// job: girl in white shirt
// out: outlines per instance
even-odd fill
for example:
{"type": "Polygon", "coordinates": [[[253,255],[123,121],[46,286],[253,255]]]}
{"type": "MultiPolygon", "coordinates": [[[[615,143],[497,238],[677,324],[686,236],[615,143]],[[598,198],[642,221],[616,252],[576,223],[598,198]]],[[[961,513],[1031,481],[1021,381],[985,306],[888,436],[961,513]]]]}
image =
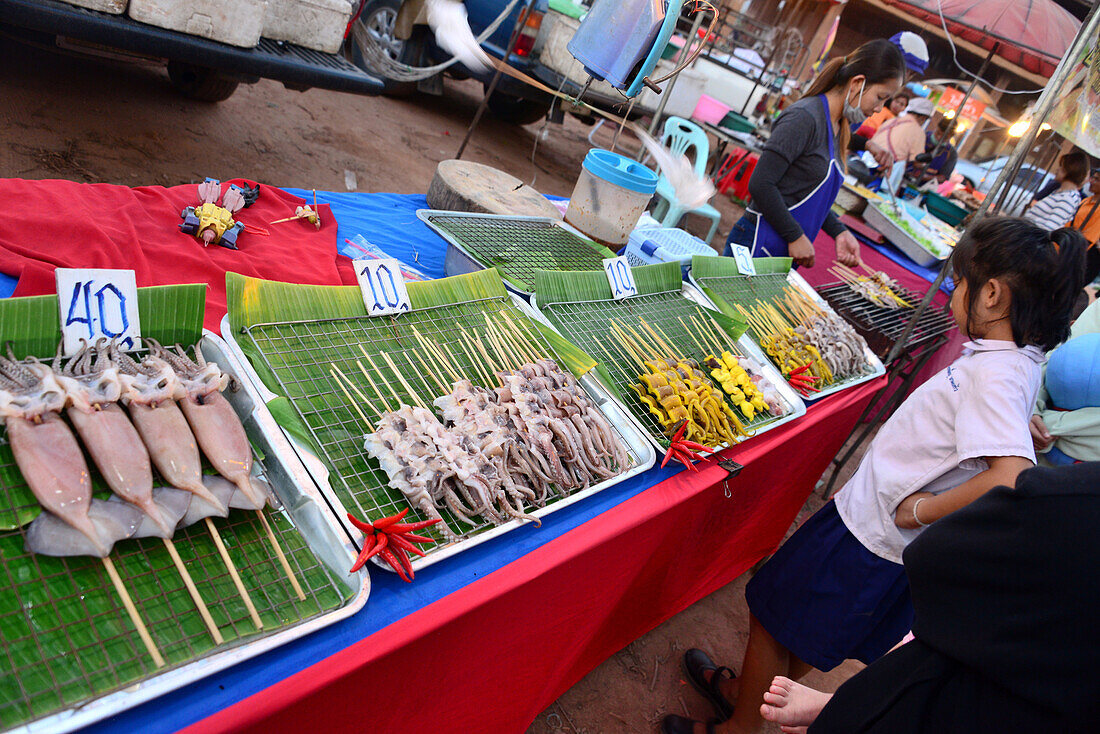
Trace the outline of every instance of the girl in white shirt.
{"type": "Polygon", "coordinates": [[[750,634],[739,680],[727,668],[716,668],[699,649],[687,651],[684,663],[689,680],[711,700],[724,723],[704,729],[681,717],[665,717],[665,733],[708,731],[751,732],[761,727],[760,701],[777,674],[797,680],[812,669],[829,670],[850,657],[869,664],[892,648],[910,630],[913,614],[901,553],[925,526],[975,500],[996,485],[1014,486],[1016,475],[1036,462],[1028,421],[1040,384],[1043,355],[1067,339],[1073,302],[1084,285],[1085,240],[1075,229],[1048,231],[1022,219],[993,216],[970,228],[956,247],[952,260],[957,286],[950,301],[954,319],[971,339],[960,359],[916,389],[881,428],[851,480],[789,539],[753,578],[745,591],[750,610],[750,634]]]}

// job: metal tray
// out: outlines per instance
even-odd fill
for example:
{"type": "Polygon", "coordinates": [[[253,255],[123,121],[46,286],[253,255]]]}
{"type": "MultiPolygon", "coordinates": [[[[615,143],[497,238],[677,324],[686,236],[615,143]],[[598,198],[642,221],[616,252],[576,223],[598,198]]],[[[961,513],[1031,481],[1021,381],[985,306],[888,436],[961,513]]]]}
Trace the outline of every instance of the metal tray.
{"type": "Polygon", "coordinates": [[[235,393],[226,390],[227,398],[241,418],[252,445],[264,454],[263,463],[265,475],[282,504],[282,511],[298,530],[317,559],[334,579],[340,579],[348,588],[342,605],[273,632],[238,638],[206,655],[130,684],[124,688],[18,726],[11,732],[68,732],[99,721],[254,657],[354,614],[364,606],[370,593],[370,579],[365,569],[350,577],[347,572],[356,554],[327,508],[319,492],[254,389],[241,364],[223,340],[209,331],[205,331],[200,347],[206,359],[215,361],[243,387],[235,393]]]}
{"type": "MultiPolygon", "coordinates": [[[[750,426],[756,436],[800,417],[806,413],[805,403],[778,372],[746,334],[737,341],[738,347],[747,355],[759,363],[768,379],[791,408],[791,412],[786,415],[750,426]]],[[[657,450],[663,453],[667,448],[667,439],[662,443],[664,436],[652,421],[641,418],[637,411],[627,406],[615,394],[615,390],[626,396],[628,388],[620,379],[612,390],[600,383],[602,378],[592,377],[592,382],[600,385],[608,396],[657,450]]],[[[717,310],[703,294],[689,284],[681,284],[681,295],[687,300],[713,310],[717,310]]],[[[575,336],[560,329],[546,314],[538,303],[536,297],[532,297],[530,311],[541,321],[563,335],[566,339],[575,340],[575,336]]],[[[714,454],[729,447],[728,443],[715,448],[714,454]]],[[[614,303],[627,303],[635,299],[629,298],[614,303]]],[[[747,436],[742,442],[752,438],[747,436]]],[[[585,345],[579,345],[583,350],[585,345]]]]}
{"type": "MultiPolygon", "coordinates": [[[[868,344],[863,350],[868,363],[871,367],[871,372],[856,376],[830,386],[815,393],[808,400],[817,400],[845,389],[871,380],[885,374],[885,366],[868,344]]],[[[824,309],[832,313],[836,313],[828,302],[795,270],[790,270],[787,275],[787,282],[801,290],[824,309]]],[[[706,296],[701,284],[696,281],[693,273],[689,273],[689,281],[709,306],[718,310],[717,305],[706,296]]],[[[765,354],[751,338],[747,332],[743,338],[748,339],[753,343],[758,354],[765,354]]],[[[766,361],[770,365],[774,364],[771,359],[765,356],[766,361]]],[[[736,276],[740,277],[756,277],[754,276],[736,276]]],[[[786,381],[781,379],[787,385],[786,381]]]]}
{"type": "Polygon", "coordinates": [[[613,252],[579,235],[575,229],[556,219],[544,217],[524,217],[421,209],[416,215],[449,243],[444,263],[446,276],[459,275],[496,266],[507,289],[528,299],[534,291],[534,273],[536,269],[555,270],[603,270],[602,259],[615,256],[613,252]],[[500,263],[489,260],[500,255],[500,263]]]}
{"type": "MultiPolygon", "coordinates": [[[[626,445],[633,461],[632,466],[622,473],[589,489],[564,496],[543,507],[531,510],[530,514],[540,518],[648,470],[655,463],[656,455],[651,445],[619,406],[590,380],[586,378],[579,381],[592,401],[610,422],[626,445]]],[[[363,535],[346,520],[349,509],[362,516],[365,509],[377,509],[362,502],[348,491],[344,477],[334,475],[313,449],[286,433],[287,438],[318,485],[332,512],[340,522],[348,536],[358,546],[363,535]],[[337,484],[344,484],[338,492],[337,484]]],[[[438,546],[438,550],[428,550],[427,556],[411,559],[414,570],[422,569],[527,524],[517,519],[497,526],[479,526],[457,542],[438,546]]],[[[237,361],[245,365],[244,371],[262,400],[268,400],[279,397],[265,386],[246,358],[230,328],[227,317],[222,321],[222,331],[237,361]]],[[[379,469],[373,469],[369,472],[393,500],[383,511],[392,513],[408,506],[398,491],[390,489],[379,469]]],[[[367,458],[361,447],[361,440],[344,441],[342,452],[356,457],[357,461],[365,462],[367,458]]],[[[509,294],[509,305],[526,314],[531,313],[519,295],[509,294]]],[[[372,558],[380,568],[390,570],[388,566],[372,558]]]]}
{"type": "Polygon", "coordinates": [[[865,221],[871,226],[877,230],[891,243],[917,264],[930,269],[945,260],[946,256],[940,256],[930,251],[878,210],[877,206],[871,205],[866,208],[863,214],[865,221]]]}

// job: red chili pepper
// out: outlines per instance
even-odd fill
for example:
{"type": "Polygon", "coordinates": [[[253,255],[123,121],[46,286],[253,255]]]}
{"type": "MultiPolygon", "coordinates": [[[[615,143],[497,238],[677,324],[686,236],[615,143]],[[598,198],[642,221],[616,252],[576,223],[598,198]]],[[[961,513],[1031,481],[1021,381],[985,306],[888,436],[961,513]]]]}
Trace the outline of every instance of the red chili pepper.
{"type": "Polygon", "coordinates": [[[683,420],[671,440],[673,444],[680,440],[683,436],[686,430],[688,424],[688,420],[683,420]]]}
{"type": "Polygon", "coordinates": [[[694,461],[703,461],[706,459],[704,457],[685,448],[678,448],[679,453],[683,454],[694,461]]]}
{"type": "Polygon", "coordinates": [[[360,520],[352,515],[351,513],[347,513],[347,516],[350,522],[356,527],[369,535],[372,534],[375,530],[374,526],[367,520],[360,520]]]}
{"type": "Polygon", "coordinates": [[[388,539],[384,536],[368,536],[368,542],[366,542],[355,563],[348,573],[353,573],[357,571],[372,557],[378,554],[384,550],[388,544],[388,539]]]}
{"type": "Polygon", "coordinates": [[[393,524],[385,528],[385,532],[390,533],[406,533],[410,531],[414,531],[429,527],[441,522],[441,518],[437,518],[429,520],[410,523],[399,523],[393,524]]]}
{"type": "Polygon", "coordinates": [[[401,535],[390,536],[391,545],[406,551],[415,553],[422,557],[426,554],[420,549],[407,540],[401,535]]]}
{"type": "Polygon", "coordinates": [[[669,460],[673,457],[674,451],[672,443],[669,448],[665,455],[660,467],[663,468],[668,464],[669,460]]]}
{"type": "Polygon", "coordinates": [[[393,525],[402,519],[408,512],[408,508],[406,508],[395,515],[380,519],[373,523],[375,530],[383,530],[393,525]]]}
{"type": "Polygon", "coordinates": [[[410,533],[401,533],[400,535],[406,540],[415,543],[434,543],[435,539],[425,536],[418,535],[410,533]]]}
{"type": "Polygon", "coordinates": [[[698,443],[693,441],[685,440],[681,440],[677,445],[698,451],[714,452],[713,448],[698,443]]]}
{"type": "Polygon", "coordinates": [[[698,470],[691,461],[691,458],[677,450],[675,456],[686,467],[693,472],[698,472],[698,470]]]}
{"type": "Polygon", "coordinates": [[[414,572],[412,568],[411,563],[407,554],[401,547],[395,547],[391,545],[390,549],[400,562],[406,573],[410,581],[415,578],[414,572]]]}
{"type": "Polygon", "coordinates": [[[405,571],[400,562],[394,554],[388,547],[381,552],[381,556],[402,579],[407,582],[411,582],[411,579],[406,575],[405,571]]]}
{"type": "Polygon", "coordinates": [[[810,363],[807,364],[795,369],[791,371],[790,375],[792,376],[799,375],[807,371],[810,367],[810,363]]]}

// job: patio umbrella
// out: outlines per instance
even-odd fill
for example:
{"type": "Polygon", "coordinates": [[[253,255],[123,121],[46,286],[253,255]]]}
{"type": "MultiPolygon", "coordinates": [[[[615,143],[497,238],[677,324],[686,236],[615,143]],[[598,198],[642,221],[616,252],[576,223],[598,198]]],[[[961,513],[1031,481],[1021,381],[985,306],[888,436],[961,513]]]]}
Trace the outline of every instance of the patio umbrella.
{"type": "Polygon", "coordinates": [[[1070,12],[1050,0],[884,0],[886,4],[894,6],[933,25],[940,26],[940,12],[941,8],[949,33],[989,50],[1000,40],[997,55],[1029,71],[1047,77],[1052,75],[1059,61],[1076,36],[1080,23],[1070,12]]]}

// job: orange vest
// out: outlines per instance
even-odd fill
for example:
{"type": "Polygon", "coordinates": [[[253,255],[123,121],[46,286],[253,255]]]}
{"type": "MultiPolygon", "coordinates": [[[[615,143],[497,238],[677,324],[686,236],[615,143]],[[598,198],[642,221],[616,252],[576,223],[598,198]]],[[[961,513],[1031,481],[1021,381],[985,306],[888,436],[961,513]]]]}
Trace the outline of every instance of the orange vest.
{"type": "Polygon", "coordinates": [[[1095,194],[1083,202],[1078,209],[1072,221],[1072,227],[1080,231],[1087,240],[1090,248],[1100,240],[1100,194],[1095,194]]]}

